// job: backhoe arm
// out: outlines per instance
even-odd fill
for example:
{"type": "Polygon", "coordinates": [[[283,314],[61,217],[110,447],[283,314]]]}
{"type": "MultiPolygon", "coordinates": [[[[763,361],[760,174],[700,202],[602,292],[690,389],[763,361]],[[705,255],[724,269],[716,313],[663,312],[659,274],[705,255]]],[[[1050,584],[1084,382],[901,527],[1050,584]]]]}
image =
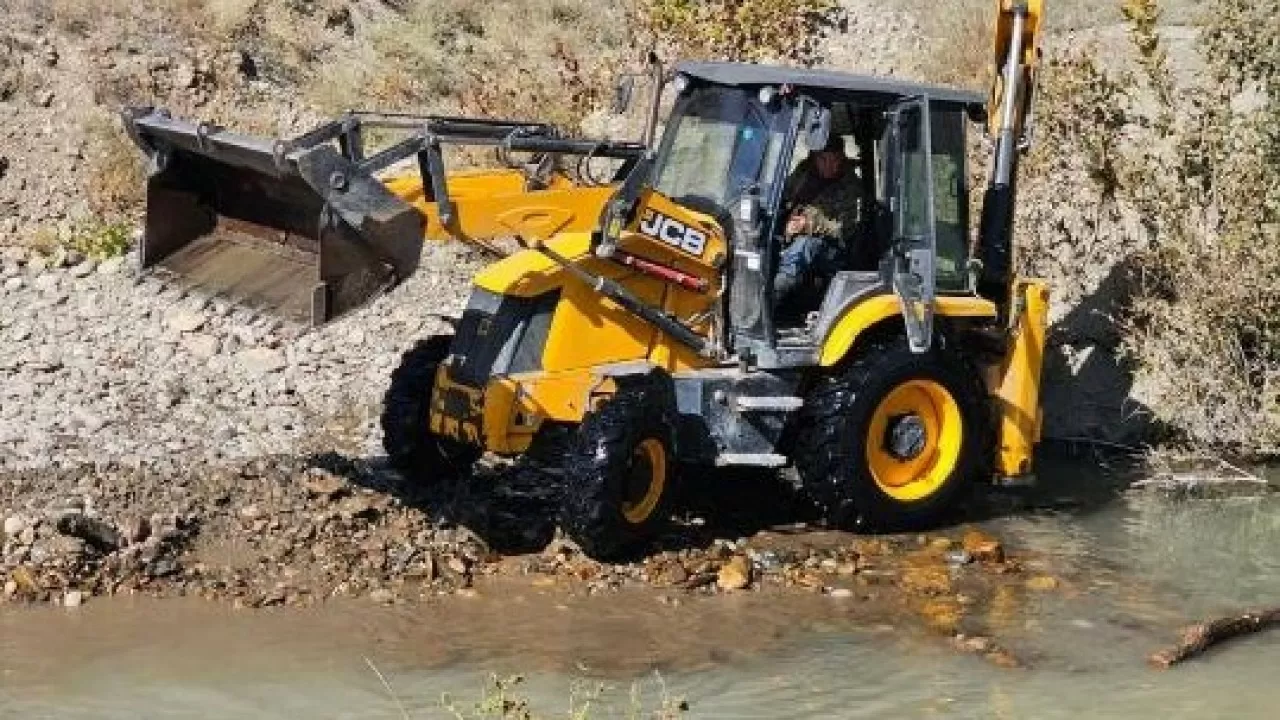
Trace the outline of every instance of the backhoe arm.
{"type": "Polygon", "coordinates": [[[1030,144],[1030,121],[1036,73],[1040,55],[1039,39],[1043,21],[1043,0],[997,0],[997,17],[994,50],[996,66],[999,70],[994,79],[988,109],[989,132],[995,140],[990,180],[984,199],[978,254],[982,267],[979,289],[982,294],[998,302],[1011,301],[1015,247],[1013,229],[1016,200],[1017,173],[1020,157],[1030,144]]]}

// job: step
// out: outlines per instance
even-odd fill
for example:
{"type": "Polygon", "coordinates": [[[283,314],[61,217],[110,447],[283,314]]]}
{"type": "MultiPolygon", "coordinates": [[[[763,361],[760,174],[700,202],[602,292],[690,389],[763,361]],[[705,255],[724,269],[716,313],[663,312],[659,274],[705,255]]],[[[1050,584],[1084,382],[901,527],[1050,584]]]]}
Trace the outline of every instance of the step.
{"type": "Polygon", "coordinates": [[[736,396],[734,400],[734,408],[739,412],[793,412],[800,409],[804,403],[802,398],[793,396],[736,396]]]}
{"type": "Polygon", "coordinates": [[[780,468],[788,465],[788,459],[785,455],[760,453],[722,453],[716,459],[716,467],[755,467],[780,468]]]}

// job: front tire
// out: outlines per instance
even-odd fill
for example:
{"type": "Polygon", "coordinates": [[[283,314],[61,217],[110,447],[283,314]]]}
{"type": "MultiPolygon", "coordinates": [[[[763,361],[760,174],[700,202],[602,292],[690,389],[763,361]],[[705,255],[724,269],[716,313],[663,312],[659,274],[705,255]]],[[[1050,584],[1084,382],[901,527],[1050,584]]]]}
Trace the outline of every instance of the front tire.
{"type": "Polygon", "coordinates": [[[392,374],[390,385],[385,395],[381,422],[384,448],[392,465],[403,474],[414,479],[452,476],[466,471],[479,457],[480,451],[452,440],[436,436],[430,431],[429,416],[436,375],[440,364],[448,357],[453,337],[449,335],[436,335],[420,341],[402,356],[401,364],[392,374]]]}
{"type": "Polygon", "coordinates": [[[571,438],[565,457],[565,494],[560,515],[561,528],[589,556],[600,560],[617,558],[636,549],[659,534],[669,521],[671,500],[674,494],[673,414],[658,392],[625,388],[596,410],[588,414],[571,438]]]}
{"type": "Polygon", "coordinates": [[[925,354],[912,354],[904,337],[868,347],[839,377],[826,378],[810,393],[801,421],[796,460],[805,492],[831,524],[874,531],[911,530],[934,526],[952,512],[987,468],[992,456],[990,411],[985,387],[975,369],[958,354],[938,347],[925,354]]]}

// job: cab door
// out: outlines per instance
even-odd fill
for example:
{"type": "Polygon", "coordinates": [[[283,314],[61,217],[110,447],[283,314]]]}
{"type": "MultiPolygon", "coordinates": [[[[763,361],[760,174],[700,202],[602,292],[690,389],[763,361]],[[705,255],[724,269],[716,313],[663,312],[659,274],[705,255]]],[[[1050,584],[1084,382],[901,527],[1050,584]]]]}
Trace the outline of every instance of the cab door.
{"type": "Polygon", "coordinates": [[[932,342],[934,307],[937,288],[936,271],[937,243],[929,100],[926,95],[903,101],[891,107],[888,114],[886,165],[886,194],[892,218],[889,258],[893,288],[900,301],[910,347],[916,353],[928,352],[932,342]]]}

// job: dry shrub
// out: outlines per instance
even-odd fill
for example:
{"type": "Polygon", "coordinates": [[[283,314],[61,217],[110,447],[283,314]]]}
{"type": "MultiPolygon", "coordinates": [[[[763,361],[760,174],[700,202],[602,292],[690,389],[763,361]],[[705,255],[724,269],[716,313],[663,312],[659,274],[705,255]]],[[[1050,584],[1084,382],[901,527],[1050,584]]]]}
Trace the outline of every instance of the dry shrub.
{"type": "Polygon", "coordinates": [[[668,53],[680,58],[760,62],[778,61],[807,65],[820,63],[822,42],[830,31],[845,22],[844,12],[839,0],[636,0],[636,13],[638,21],[668,53]]]}
{"type": "Polygon", "coordinates": [[[510,0],[481,4],[460,0],[414,0],[402,3],[399,12],[370,29],[368,45],[355,56],[336,57],[322,66],[311,85],[310,97],[327,110],[370,107],[436,112],[452,112],[545,121],[575,132],[585,116],[605,103],[615,73],[629,56],[626,14],[609,6],[558,0],[510,0]]]}
{"type": "Polygon", "coordinates": [[[1180,430],[1187,442],[1252,455],[1280,453],[1280,134],[1274,113],[1280,106],[1280,46],[1275,41],[1273,22],[1280,14],[1280,0],[1211,0],[1206,3],[1202,45],[1212,78],[1190,92],[1179,92],[1168,84],[1163,45],[1153,28],[1160,9],[1154,0],[1128,0],[1125,7],[1145,73],[1142,84],[1155,103],[1145,117],[1157,136],[1136,155],[1123,184],[1151,236],[1151,249],[1140,256],[1141,286],[1126,325],[1126,347],[1149,391],[1149,402],[1158,415],[1180,430]]]}
{"type": "Polygon", "coordinates": [[[87,171],[83,179],[85,194],[91,210],[100,217],[119,218],[140,208],[144,199],[146,174],[142,155],[120,128],[118,120],[106,115],[92,115],[84,126],[84,133],[88,142],[87,171]]]}
{"type": "Polygon", "coordinates": [[[920,58],[922,75],[932,82],[971,89],[985,90],[990,84],[994,65],[992,49],[992,36],[995,19],[994,4],[986,0],[910,0],[911,6],[921,21],[923,30],[929,39],[929,52],[920,58]]]}

